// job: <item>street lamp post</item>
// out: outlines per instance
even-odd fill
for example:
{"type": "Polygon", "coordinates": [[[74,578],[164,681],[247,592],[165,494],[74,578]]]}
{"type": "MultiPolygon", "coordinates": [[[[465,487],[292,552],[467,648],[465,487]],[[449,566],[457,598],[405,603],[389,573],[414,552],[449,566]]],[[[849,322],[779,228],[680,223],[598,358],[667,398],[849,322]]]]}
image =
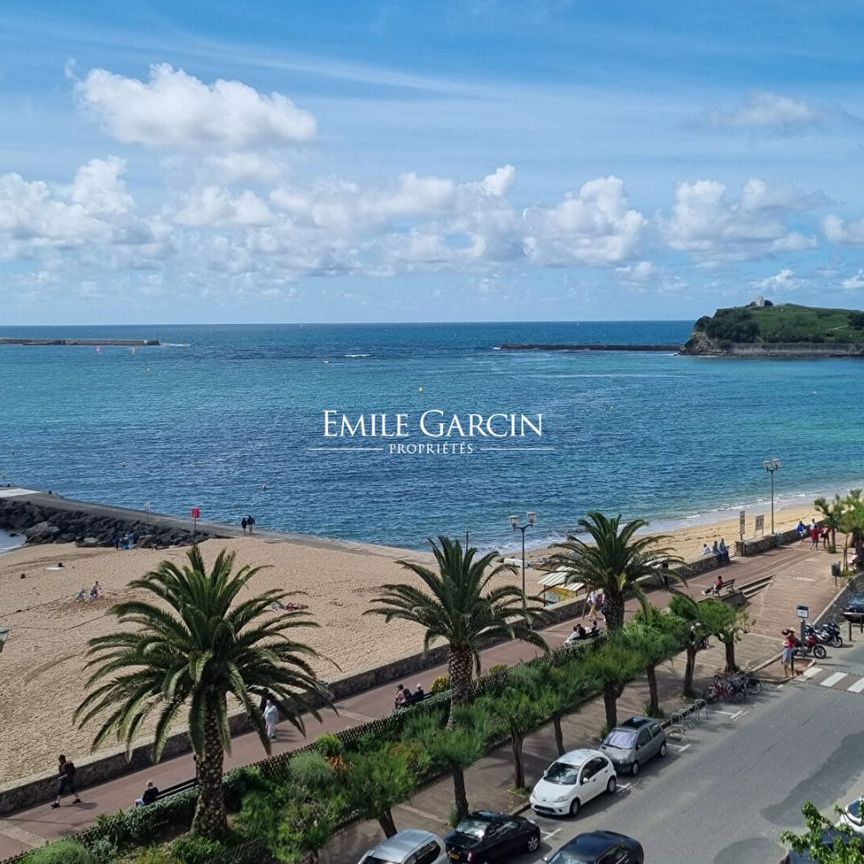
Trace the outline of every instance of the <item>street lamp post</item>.
{"type": "Polygon", "coordinates": [[[523,607],[527,606],[526,593],[526,571],[525,548],[525,532],[529,527],[533,527],[536,522],[536,512],[527,512],[527,524],[521,525],[518,515],[511,515],[509,520],[514,531],[517,530],[521,531],[522,537],[522,589],[523,607]]]}
{"type": "Polygon", "coordinates": [[[773,536],[775,534],[774,515],[774,475],[781,466],[780,460],[774,457],[773,458],[763,461],[763,468],[769,473],[771,482],[771,530],[773,536]]]}
{"type": "Polygon", "coordinates": [[[10,630],[7,626],[0,625],[0,652],[2,652],[4,646],[9,636],[10,630]]]}

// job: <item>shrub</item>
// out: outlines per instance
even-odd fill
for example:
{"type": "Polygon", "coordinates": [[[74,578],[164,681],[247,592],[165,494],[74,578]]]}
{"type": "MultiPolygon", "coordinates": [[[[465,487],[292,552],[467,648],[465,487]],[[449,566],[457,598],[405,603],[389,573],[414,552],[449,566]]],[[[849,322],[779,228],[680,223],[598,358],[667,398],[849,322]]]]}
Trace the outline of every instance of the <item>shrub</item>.
{"type": "Polygon", "coordinates": [[[164,837],[170,830],[180,826],[188,828],[195,810],[198,794],[196,788],[172,796],[144,807],[138,807],[108,815],[98,817],[96,825],[88,834],[87,839],[91,842],[105,838],[120,849],[152,843],[154,839],[164,837]]]}
{"type": "Polygon", "coordinates": [[[111,864],[119,858],[119,851],[114,843],[108,838],[99,838],[88,845],[91,859],[95,864],[111,864]]]}
{"type": "Polygon", "coordinates": [[[319,753],[326,758],[338,757],[344,755],[345,747],[341,739],[335,735],[331,734],[323,734],[316,739],[314,746],[319,753]]]}
{"type": "Polygon", "coordinates": [[[444,675],[436,677],[432,683],[429,692],[433,694],[444,692],[450,689],[449,677],[444,675]]]}
{"type": "Polygon", "coordinates": [[[306,751],[298,754],[289,761],[289,778],[296,783],[303,786],[314,792],[324,791],[334,784],[336,780],[336,773],[332,764],[333,756],[329,759],[316,751],[306,751]]]}
{"type": "Polygon", "coordinates": [[[223,852],[225,847],[219,841],[207,839],[196,835],[189,834],[179,838],[172,843],[170,848],[173,857],[182,864],[206,864],[223,852]]]}
{"type": "Polygon", "coordinates": [[[150,846],[138,850],[131,860],[131,864],[173,864],[174,859],[169,849],[159,846],[150,846]]]}
{"type": "Polygon", "coordinates": [[[93,860],[89,851],[82,843],[72,840],[61,840],[33,851],[26,855],[22,864],[93,864],[93,860]]]}

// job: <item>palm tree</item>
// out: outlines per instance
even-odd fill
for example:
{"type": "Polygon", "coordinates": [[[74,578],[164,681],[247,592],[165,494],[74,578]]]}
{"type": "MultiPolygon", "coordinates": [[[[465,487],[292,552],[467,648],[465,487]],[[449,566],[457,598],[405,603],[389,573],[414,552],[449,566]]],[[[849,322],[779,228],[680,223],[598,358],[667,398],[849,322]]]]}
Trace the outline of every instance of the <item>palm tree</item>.
{"type": "Polygon", "coordinates": [[[824,497],[819,497],[813,502],[815,508],[821,513],[823,524],[830,530],[830,541],[829,552],[834,553],[836,550],[836,535],[838,530],[840,530],[843,523],[843,518],[845,502],[843,498],[837,493],[831,503],[824,497]]]}
{"type": "Polygon", "coordinates": [[[567,568],[567,583],[580,581],[590,590],[602,590],[606,601],[605,617],[608,629],[612,631],[623,628],[625,595],[628,590],[638,599],[644,608],[648,608],[648,601],[639,580],[643,577],[661,575],[682,584],[684,580],[680,573],[668,570],[668,564],[683,564],[683,560],[669,548],[660,545],[667,536],[636,536],[637,531],[648,526],[648,521],[636,519],[621,526],[621,516],[608,517],[598,512],[589,512],[586,519],[580,519],[577,524],[581,532],[568,534],[566,540],[554,547],[561,550],[550,557],[550,565],[554,568],[567,568]],[[590,539],[585,541],[578,533],[587,533],[590,539]]]}
{"type": "Polygon", "coordinates": [[[424,651],[438,639],[449,644],[448,669],[451,692],[450,726],[454,721],[454,708],[469,701],[472,687],[472,659],[478,675],[480,671],[480,649],[485,641],[498,638],[518,639],[548,650],[543,637],[533,629],[540,619],[541,610],[525,605],[522,593],[514,584],[487,589],[492,579],[503,572],[512,572],[510,567],[502,564],[492,567],[496,552],[477,557],[477,548],[470,547],[464,550],[459,541],[440,535],[437,542],[430,540],[437,567],[437,573],[424,565],[408,561],[397,562],[419,577],[427,590],[408,584],[389,584],[382,586],[383,595],[372,600],[381,607],[368,610],[365,614],[382,614],[387,622],[395,618],[410,621],[425,628],[424,651]]]}
{"type": "Polygon", "coordinates": [[[136,632],[119,632],[90,640],[86,668],[95,668],[86,685],[91,691],[74,714],[79,728],[104,712],[111,711],[94,738],[94,751],[112,734],[129,748],[147,719],[158,715],[152,748],[152,761],[160,759],[174,721],[185,711],[201,789],[191,829],[207,837],[219,837],[227,828],[222,786],[224,752],[230,751],[227,698],[230,693],[243,707],[268,754],[271,746],[257,701],[267,692],[275,699],[283,715],[302,733],[304,728],[301,712],[308,711],[317,719],[316,702],[330,704],[329,695],[306,659],[318,656],[312,648],[291,638],[290,632],[298,627],[317,626],[301,612],[270,613],[272,605],[288,595],[274,589],[235,603],[239,594],[261,567],[245,566],[233,573],[235,554],[221,550],[208,574],[198,546],[193,546],[183,568],[167,561],[141,579],[130,581],[129,586],[152,596],[156,602],[140,599],[119,603],[110,610],[122,624],[138,625],[136,632]]]}

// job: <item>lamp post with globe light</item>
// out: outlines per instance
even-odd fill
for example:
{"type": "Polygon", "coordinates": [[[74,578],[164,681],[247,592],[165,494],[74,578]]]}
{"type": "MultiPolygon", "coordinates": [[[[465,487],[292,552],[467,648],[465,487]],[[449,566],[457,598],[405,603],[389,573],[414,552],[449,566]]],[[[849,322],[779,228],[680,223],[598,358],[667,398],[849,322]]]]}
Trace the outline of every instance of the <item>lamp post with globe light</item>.
{"type": "Polygon", "coordinates": [[[774,457],[773,458],[763,461],[763,468],[769,473],[771,482],[771,530],[773,536],[775,534],[774,515],[774,474],[778,471],[781,466],[780,460],[774,457]]]}
{"type": "Polygon", "coordinates": [[[520,524],[519,516],[515,515],[510,515],[510,521],[513,531],[517,530],[521,531],[522,537],[522,557],[521,559],[522,565],[521,569],[522,573],[522,591],[523,607],[527,606],[526,591],[526,569],[525,546],[525,532],[529,527],[533,527],[536,522],[536,512],[527,512],[527,521],[524,525],[520,524]]]}

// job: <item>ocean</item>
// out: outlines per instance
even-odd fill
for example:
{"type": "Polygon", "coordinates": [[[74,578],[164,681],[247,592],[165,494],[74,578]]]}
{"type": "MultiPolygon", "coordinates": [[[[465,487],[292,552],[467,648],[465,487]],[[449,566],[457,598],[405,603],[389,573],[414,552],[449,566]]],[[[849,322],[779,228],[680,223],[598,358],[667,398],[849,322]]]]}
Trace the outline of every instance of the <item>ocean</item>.
{"type": "Polygon", "coordinates": [[[0,483],[57,491],[67,496],[187,516],[196,505],[204,519],[235,522],[252,513],[260,527],[420,548],[429,535],[470,533],[471,541],[483,547],[515,545],[508,515],[537,511],[537,526],[527,534],[532,546],[558,539],[590,509],[640,516],[665,529],[684,522],[727,517],[741,506],[765,508],[770,484],[761,462],[775,455],[783,464],[775,479],[777,505],[809,501],[818,493],[864,485],[864,364],[854,360],[754,360],[689,358],[663,353],[521,353],[496,350],[503,342],[684,343],[692,322],[594,322],[419,325],[333,325],[34,327],[4,327],[1,336],[156,338],[161,348],[0,346],[0,483]],[[325,409],[340,414],[404,413],[413,431],[422,412],[542,415],[542,436],[492,441],[474,437],[474,453],[389,453],[389,442],[326,438],[323,434],[325,409]],[[353,450],[360,442],[385,449],[353,450]]]}

